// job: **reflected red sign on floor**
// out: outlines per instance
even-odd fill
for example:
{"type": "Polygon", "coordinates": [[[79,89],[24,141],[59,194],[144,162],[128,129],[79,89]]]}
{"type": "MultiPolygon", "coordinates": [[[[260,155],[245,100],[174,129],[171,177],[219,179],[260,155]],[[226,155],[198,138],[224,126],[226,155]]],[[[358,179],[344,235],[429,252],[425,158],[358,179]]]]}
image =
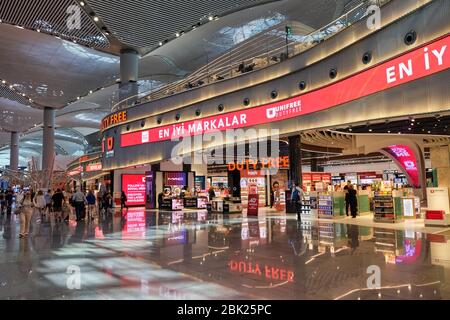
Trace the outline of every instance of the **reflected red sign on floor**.
{"type": "Polygon", "coordinates": [[[144,239],[146,231],[146,213],[145,208],[129,208],[128,210],[124,211],[123,215],[125,222],[123,226],[122,235],[122,239],[126,240],[137,239],[144,239]]]}
{"type": "Polygon", "coordinates": [[[440,39],[395,58],[340,81],[305,94],[262,106],[255,107],[208,117],[202,119],[167,125],[121,135],[120,147],[126,147],[143,144],[170,140],[179,138],[260,125],[292,118],[324,110],[362,98],[448,69],[450,65],[450,35],[440,39]]]}

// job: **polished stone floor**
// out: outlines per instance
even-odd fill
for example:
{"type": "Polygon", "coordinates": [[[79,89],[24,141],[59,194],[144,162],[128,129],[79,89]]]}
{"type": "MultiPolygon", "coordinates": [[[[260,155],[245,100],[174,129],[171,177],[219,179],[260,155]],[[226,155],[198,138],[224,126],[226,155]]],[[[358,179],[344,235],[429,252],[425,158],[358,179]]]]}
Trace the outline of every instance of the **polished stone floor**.
{"type": "Polygon", "coordinates": [[[119,212],[87,222],[58,223],[51,219],[34,216],[30,237],[26,239],[18,239],[18,218],[4,216],[0,217],[0,299],[289,299],[450,299],[450,234],[448,229],[427,229],[412,223],[394,226],[373,224],[368,217],[335,221],[305,219],[299,224],[293,215],[278,214],[264,210],[259,218],[250,218],[240,215],[208,215],[205,211],[176,213],[147,211],[141,208],[135,208],[119,212]]]}

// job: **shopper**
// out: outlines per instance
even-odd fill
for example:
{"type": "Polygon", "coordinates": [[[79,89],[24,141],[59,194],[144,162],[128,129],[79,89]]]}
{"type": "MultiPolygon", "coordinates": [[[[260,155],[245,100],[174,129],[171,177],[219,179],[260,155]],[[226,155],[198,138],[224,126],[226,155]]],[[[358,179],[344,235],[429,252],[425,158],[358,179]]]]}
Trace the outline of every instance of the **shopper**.
{"type": "Polygon", "coordinates": [[[294,185],[291,195],[291,203],[295,204],[297,216],[297,219],[300,223],[301,221],[302,202],[305,201],[304,191],[300,188],[299,183],[295,182],[294,185]]]}
{"type": "Polygon", "coordinates": [[[19,204],[20,210],[20,232],[19,236],[20,238],[27,237],[29,233],[30,226],[33,213],[33,205],[32,196],[31,192],[26,192],[18,204],[19,204]]]}
{"type": "Polygon", "coordinates": [[[352,218],[356,218],[358,209],[357,208],[358,203],[357,202],[357,192],[352,184],[351,183],[348,187],[348,189],[347,196],[350,207],[352,218]]]}
{"type": "Polygon", "coordinates": [[[75,208],[76,214],[76,221],[78,222],[82,220],[84,220],[84,215],[85,205],[87,201],[85,194],[78,188],[76,193],[72,196],[72,201],[75,208]]]}
{"type": "Polygon", "coordinates": [[[275,195],[278,191],[279,187],[279,183],[278,182],[274,182],[271,188],[270,193],[270,208],[274,208],[272,207],[276,205],[276,199],[275,195]]]}
{"type": "Polygon", "coordinates": [[[46,205],[45,213],[49,215],[50,215],[51,211],[52,198],[51,189],[48,189],[48,190],[44,196],[46,205]]]}
{"type": "Polygon", "coordinates": [[[127,197],[124,191],[122,191],[121,194],[121,210],[124,210],[122,209],[127,208],[126,204],[127,200],[127,197]]]}
{"type": "Polygon", "coordinates": [[[14,197],[13,190],[10,188],[9,187],[5,196],[5,203],[6,207],[7,215],[11,215],[12,209],[13,199],[14,197]]]}
{"type": "MultiPolygon", "coordinates": [[[[55,214],[55,221],[59,220],[60,223],[62,220],[62,208],[63,202],[65,202],[64,196],[60,189],[57,189],[55,193],[54,193],[52,197],[53,207],[53,211],[55,214]]],[[[68,216],[65,220],[67,219],[68,221],[68,216]]]]}
{"type": "Polygon", "coordinates": [[[1,190],[0,195],[0,214],[3,215],[4,215],[4,211],[6,208],[6,195],[4,191],[5,190],[1,190]]]}
{"type": "Polygon", "coordinates": [[[353,184],[352,183],[349,179],[346,186],[344,186],[345,200],[345,207],[346,215],[349,216],[349,213],[350,203],[348,198],[348,194],[349,186],[353,184]]]}
{"type": "Polygon", "coordinates": [[[94,219],[94,215],[96,208],[96,198],[92,190],[90,190],[87,195],[86,198],[88,205],[88,218],[94,219]]]}
{"type": "Polygon", "coordinates": [[[164,195],[163,191],[162,193],[161,191],[158,195],[158,209],[161,209],[162,207],[162,206],[164,195]]]}
{"type": "Polygon", "coordinates": [[[42,190],[39,190],[36,196],[34,197],[33,202],[34,206],[40,215],[41,219],[43,218],[44,213],[46,206],[46,201],[43,193],[42,190]]]}
{"type": "Polygon", "coordinates": [[[211,186],[208,192],[209,196],[209,200],[211,201],[212,200],[216,197],[214,188],[211,186]]]}

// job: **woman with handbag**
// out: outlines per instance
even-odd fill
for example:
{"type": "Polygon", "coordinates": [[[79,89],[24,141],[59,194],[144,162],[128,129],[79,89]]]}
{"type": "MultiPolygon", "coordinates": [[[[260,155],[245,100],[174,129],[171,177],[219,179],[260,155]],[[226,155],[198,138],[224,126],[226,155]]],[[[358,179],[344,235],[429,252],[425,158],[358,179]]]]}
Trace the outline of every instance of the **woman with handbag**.
{"type": "Polygon", "coordinates": [[[20,206],[19,214],[20,216],[20,232],[19,236],[20,238],[27,237],[29,233],[30,226],[33,213],[33,203],[30,192],[27,192],[24,196],[19,202],[20,206]]]}

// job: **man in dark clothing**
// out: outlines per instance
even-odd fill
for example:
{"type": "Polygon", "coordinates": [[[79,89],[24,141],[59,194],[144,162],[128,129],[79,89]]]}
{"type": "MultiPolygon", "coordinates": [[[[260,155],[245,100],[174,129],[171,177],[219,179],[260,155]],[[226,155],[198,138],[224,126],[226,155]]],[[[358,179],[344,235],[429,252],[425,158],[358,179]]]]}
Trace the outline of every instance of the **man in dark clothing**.
{"type": "Polygon", "coordinates": [[[357,192],[354,188],[354,186],[350,184],[348,188],[348,200],[350,207],[352,218],[356,218],[358,209],[357,206],[358,206],[357,199],[357,192]]]}
{"type": "Polygon", "coordinates": [[[122,209],[127,208],[126,201],[127,203],[127,197],[124,191],[122,191],[121,196],[121,210],[124,210],[122,209]]]}
{"type": "Polygon", "coordinates": [[[13,197],[14,197],[13,192],[11,188],[9,188],[5,196],[5,199],[7,211],[7,215],[11,215],[12,211],[13,197]]]}
{"type": "Polygon", "coordinates": [[[0,195],[0,214],[2,215],[4,214],[4,210],[6,205],[5,194],[3,190],[1,190],[0,195]]]}
{"type": "MultiPolygon", "coordinates": [[[[54,212],[60,216],[58,217],[57,218],[55,215],[55,220],[58,218],[60,222],[62,219],[61,214],[62,216],[62,205],[64,200],[64,196],[60,189],[57,189],[57,190],[53,196],[52,195],[53,208],[53,212],[54,212]]],[[[68,216],[67,219],[68,221],[68,216]]]]}
{"type": "Polygon", "coordinates": [[[349,211],[350,203],[348,199],[348,194],[349,186],[353,183],[350,181],[348,181],[346,186],[344,186],[345,200],[345,207],[346,215],[349,216],[349,211]]]}

